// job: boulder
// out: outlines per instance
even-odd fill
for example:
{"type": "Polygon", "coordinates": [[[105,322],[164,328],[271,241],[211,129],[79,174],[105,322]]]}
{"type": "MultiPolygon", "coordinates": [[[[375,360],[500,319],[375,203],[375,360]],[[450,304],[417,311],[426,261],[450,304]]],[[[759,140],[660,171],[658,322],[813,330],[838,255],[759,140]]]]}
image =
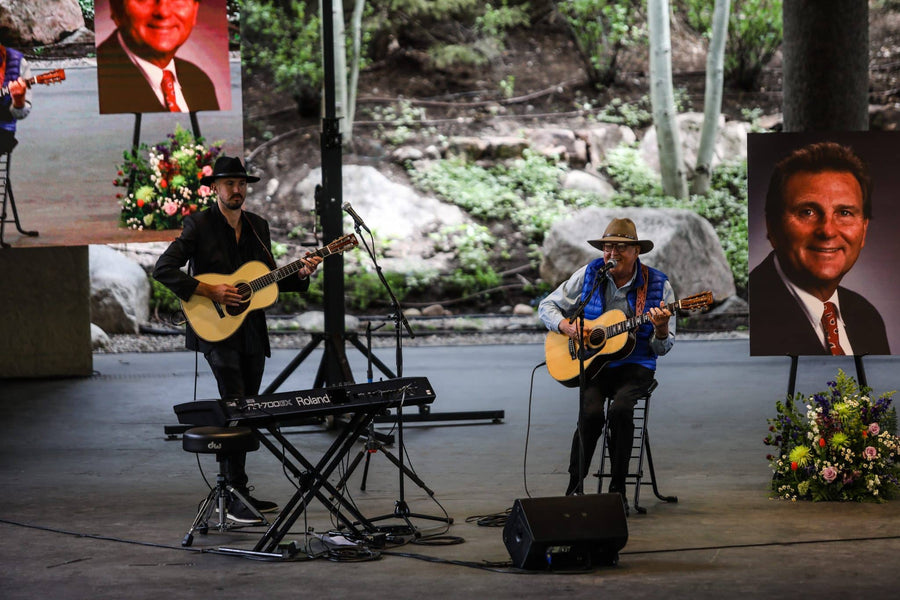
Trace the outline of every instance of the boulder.
{"type": "MultiPolygon", "coordinates": [[[[442,270],[449,267],[449,255],[435,252],[435,242],[427,235],[446,226],[456,226],[470,223],[471,219],[457,206],[442,202],[434,197],[421,195],[413,187],[392,181],[373,167],[348,165],[343,167],[343,199],[351,204],[369,228],[390,243],[374,249],[384,270],[403,272],[419,272],[425,270],[442,270]]],[[[312,210],[315,186],[321,183],[321,169],[317,168],[310,171],[309,175],[294,188],[295,196],[301,199],[301,209],[312,210]]],[[[345,216],[345,230],[350,231],[354,226],[349,216],[345,216]]]]}
{"type": "Polygon", "coordinates": [[[85,23],[78,0],[29,0],[25,3],[21,0],[0,0],[0,31],[4,31],[6,35],[5,43],[12,47],[21,46],[47,45],[55,43],[70,34],[84,28],[85,23]]]}
{"type": "Polygon", "coordinates": [[[678,298],[709,290],[718,302],[736,293],[732,273],[715,231],[709,222],[691,211],[675,209],[623,208],[609,209],[592,207],[577,212],[572,217],[555,223],[545,238],[542,248],[541,278],[555,287],[585,264],[602,254],[586,241],[599,238],[612,219],[628,217],[634,221],[640,238],[652,240],[655,246],[652,251],[641,257],[643,263],[667,273],[678,298]]]}
{"type": "MultiPolygon", "coordinates": [[[[745,122],[725,121],[721,115],[712,162],[713,169],[720,164],[738,162],[747,159],[747,135],[751,126],[745,122]]],[[[683,164],[689,178],[695,169],[699,147],[703,117],[703,113],[685,113],[677,115],[677,119],[681,140],[683,164]]],[[[645,162],[656,173],[660,172],[658,145],[658,138],[655,126],[651,126],[646,132],[640,143],[640,153],[645,162]]]]}
{"type": "Polygon", "coordinates": [[[148,321],[149,314],[150,283],[146,273],[140,265],[109,247],[101,245],[90,245],[89,250],[89,263],[91,294],[91,321],[107,333],[137,333],[141,324],[148,321]]]}
{"type": "Polygon", "coordinates": [[[594,194],[603,199],[610,199],[615,193],[615,189],[606,179],[588,172],[579,170],[570,170],[564,175],[562,183],[563,188],[594,194]]]}
{"type": "Polygon", "coordinates": [[[590,166],[594,169],[598,169],[604,161],[608,152],[620,145],[634,143],[637,138],[635,132],[627,126],[608,123],[599,123],[578,131],[577,136],[586,142],[588,155],[587,159],[590,166]]]}

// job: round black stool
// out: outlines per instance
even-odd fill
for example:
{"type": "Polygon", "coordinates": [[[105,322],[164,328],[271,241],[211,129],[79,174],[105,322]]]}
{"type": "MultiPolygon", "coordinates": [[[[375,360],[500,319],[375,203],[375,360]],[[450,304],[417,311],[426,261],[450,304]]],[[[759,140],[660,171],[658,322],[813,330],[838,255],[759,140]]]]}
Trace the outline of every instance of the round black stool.
{"type": "Polygon", "coordinates": [[[267,521],[251,502],[227,482],[223,459],[229,455],[253,451],[259,449],[259,441],[250,428],[240,427],[224,427],[205,426],[188,429],[183,435],[183,450],[197,454],[215,454],[219,467],[216,483],[201,506],[190,529],[182,541],[182,546],[192,545],[194,531],[205,535],[209,528],[208,522],[213,512],[218,508],[218,522],[215,526],[220,532],[240,526],[226,522],[227,506],[232,497],[237,499],[260,519],[258,525],[266,525],[267,521]]]}

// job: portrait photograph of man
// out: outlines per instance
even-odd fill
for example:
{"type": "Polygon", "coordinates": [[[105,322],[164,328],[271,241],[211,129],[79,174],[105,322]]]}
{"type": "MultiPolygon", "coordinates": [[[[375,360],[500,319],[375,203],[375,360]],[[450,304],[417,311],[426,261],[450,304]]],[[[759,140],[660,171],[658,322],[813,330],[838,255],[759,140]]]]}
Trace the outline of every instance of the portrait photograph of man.
{"type": "Polygon", "coordinates": [[[230,110],[230,77],[228,61],[228,36],[225,0],[97,0],[96,5],[97,75],[100,114],[230,110]]]}
{"type": "Polygon", "coordinates": [[[900,136],[894,133],[876,132],[753,134],[748,138],[750,355],[886,355],[900,345],[900,323],[893,316],[898,303],[893,261],[898,252],[898,220],[895,196],[899,184],[896,166],[900,155],[900,136]]]}

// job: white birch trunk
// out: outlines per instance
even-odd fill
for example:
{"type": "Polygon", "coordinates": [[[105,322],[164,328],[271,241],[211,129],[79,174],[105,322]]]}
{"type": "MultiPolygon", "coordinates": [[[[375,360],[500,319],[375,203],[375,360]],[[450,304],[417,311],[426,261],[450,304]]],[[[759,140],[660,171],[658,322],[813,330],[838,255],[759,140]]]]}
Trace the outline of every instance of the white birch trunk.
{"type": "Polygon", "coordinates": [[[669,7],[668,0],[648,0],[648,21],[650,37],[650,62],[651,100],[654,122],[656,126],[662,183],[664,193],[671,196],[682,198],[687,196],[687,184],[683,163],[680,136],[677,125],[672,78],[671,57],[671,46],[669,28],[669,7]]]}
{"type": "Polygon", "coordinates": [[[718,122],[721,111],[724,71],[724,56],[727,37],[730,0],[716,0],[715,4],[707,62],[704,105],[704,118],[694,177],[691,190],[693,194],[706,194],[709,190],[712,168],[712,161],[718,129],[718,122]]]}

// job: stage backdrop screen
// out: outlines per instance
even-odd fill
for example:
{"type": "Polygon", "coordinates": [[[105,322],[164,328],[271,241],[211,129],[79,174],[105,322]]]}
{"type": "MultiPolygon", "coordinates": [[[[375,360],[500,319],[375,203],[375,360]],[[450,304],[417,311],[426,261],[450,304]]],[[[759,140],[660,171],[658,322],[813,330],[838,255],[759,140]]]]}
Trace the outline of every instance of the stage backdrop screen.
{"type": "MultiPolygon", "coordinates": [[[[157,111],[100,113],[98,61],[88,55],[80,60],[30,59],[33,76],[63,67],[66,80],[50,85],[34,85],[31,90],[32,110],[27,117],[17,122],[17,146],[12,154],[10,176],[22,228],[39,232],[37,237],[22,236],[10,224],[5,228],[3,240],[17,247],[76,245],[174,240],[181,226],[169,227],[159,217],[172,208],[159,189],[146,204],[158,203],[155,216],[140,215],[140,228],[126,226],[128,216],[118,195],[128,195],[128,189],[113,184],[123,179],[124,152],[131,150],[135,140],[149,147],[140,153],[146,166],[150,150],[168,141],[177,128],[194,133],[190,113],[157,111]]],[[[174,0],[175,4],[198,8],[196,21],[186,42],[176,51],[178,77],[202,71],[214,85],[217,111],[195,106],[196,126],[207,148],[221,143],[222,151],[232,156],[244,153],[239,52],[229,56],[225,0],[174,0]]],[[[110,16],[110,0],[96,1],[96,44],[101,47],[112,35],[116,25],[110,16]]],[[[172,182],[178,173],[170,169],[166,176],[172,182]]]]}
{"type": "Polygon", "coordinates": [[[826,354],[826,329],[835,329],[848,348],[839,348],[847,354],[892,354],[900,350],[900,278],[896,277],[896,259],[900,254],[900,210],[896,198],[900,185],[900,132],[807,132],[752,134],[748,137],[750,355],[805,355],[826,354]],[[847,172],[846,160],[855,161],[869,172],[871,215],[867,220],[862,205],[862,186],[855,176],[847,172]],[[823,327],[824,295],[836,293],[839,317],[823,327]],[[805,157],[797,156],[792,162],[800,165],[799,174],[777,176],[794,170],[776,170],[776,165],[794,152],[805,149],[805,157]],[[766,201],[773,176],[782,184],[774,186],[768,219],[766,201]],[[807,172],[815,165],[825,165],[815,176],[807,172]]]}

